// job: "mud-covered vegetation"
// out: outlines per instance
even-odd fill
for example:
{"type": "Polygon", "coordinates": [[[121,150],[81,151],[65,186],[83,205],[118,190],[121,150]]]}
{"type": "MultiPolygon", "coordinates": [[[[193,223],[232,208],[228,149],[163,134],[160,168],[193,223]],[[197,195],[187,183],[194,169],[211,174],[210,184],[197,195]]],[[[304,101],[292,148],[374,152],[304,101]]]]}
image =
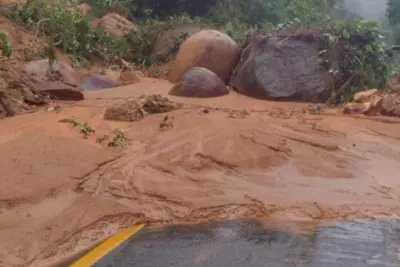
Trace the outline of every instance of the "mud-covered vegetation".
{"type": "MultiPolygon", "coordinates": [[[[155,38],[165,26],[187,22],[224,31],[239,43],[243,43],[250,32],[256,29],[271,30],[295,28],[318,28],[330,33],[326,47],[321,46],[321,64],[326,64],[327,58],[323,55],[328,46],[334,45],[351,52],[346,54],[345,58],[340,59],[339,68],[345,78],[341,83],[336,101],[345,101],[360,89],[375,87],[382,88],[391,67],[383,37],[378,30],[378,23],[371,21],[366,21],[353,13],[342,8],[343,0],[287,0],[281,1],[259,0],[206,0],[202,1],[188,0],[157,0],[153,1],[139,0],[89,0],[85,1],[69,0],[63,1],[29,0],[24,4],[9,8],[7,14],[14,21],[47,39],[49,44],[44,56],[50,57],[53,46],[71,55],[80,67],[88,65],[94,56],[103,60],[107,64],[112,64],[116,59],[121,58],[140,67],[147,67],[161,63],[151,55],[155,38]],[[102,29],[91,26],[94,21],[110,11],[118,13],[134,23],[135,29],[127,33],[121,38],[116,38],[102,29]],[[89,4],[92,9],[89,13],[82,12],[76,7],[83,4],[89,4]]],[[[388,16],[392,25],[398,25],[396,6],[392,3],[400,1],[391,0],[388,16]]],[[[171,59],[187,36],[180,36],[175,42],[174,48],[164,62],[171,59]]],[[[4,45],[9,52],[13,49],[4,45]]]]}

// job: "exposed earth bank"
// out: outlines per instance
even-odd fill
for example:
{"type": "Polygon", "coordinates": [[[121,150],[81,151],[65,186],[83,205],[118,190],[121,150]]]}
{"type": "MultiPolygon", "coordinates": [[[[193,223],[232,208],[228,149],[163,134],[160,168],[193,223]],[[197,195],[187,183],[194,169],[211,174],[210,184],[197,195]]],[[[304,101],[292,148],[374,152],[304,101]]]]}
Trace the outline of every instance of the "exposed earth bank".
{"type": "Polygon", "coordinates": [[[181,108],[167,113],[148,115],[136,122],[120,122],[102,119],[106,108],[135,97],[154,94],[166,96],[173,85],[166,81],[142,78],[140,82],[127,86],[85,93],[85,101],[61,104],[61,110],[52,112],[43,111],[0,120],[0,163],[1,167],[0,182],[0,266],[49,266],[90,246],[121,228],[144,222],[155,225],[175,223],[192,223],[214,219],[228,219],[244,217],[266,220],[298,220],[318,222],[346,218],[373,218],[381,216],[399,217],[400,182],[397,175],[400,165],[400,120],[395,118],[342,115],[335,111],[305,104],[274,102],[252,99],[232,92],[228,95],[210,99],[197,99],[168,96],[171,101],[184,104],[181,108]],[[118,127],[126,132],[125,149],[109,148],[96,141],[96,136],[108,135],[118,127]],[[96,129],[96,134],[85,139],[80,132],[67,123],[58,122],[73,117],[82,123],[86,122],[96,129]],[[166,128],[160,127],[166,115],[174,121],[166,128]]]}

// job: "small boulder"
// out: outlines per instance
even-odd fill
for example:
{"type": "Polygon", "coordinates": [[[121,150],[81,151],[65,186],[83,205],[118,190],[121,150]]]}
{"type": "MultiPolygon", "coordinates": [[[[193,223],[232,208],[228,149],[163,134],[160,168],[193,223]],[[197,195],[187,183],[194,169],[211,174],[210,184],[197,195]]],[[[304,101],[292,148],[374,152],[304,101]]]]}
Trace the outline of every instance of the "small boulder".
{"type": "Polygon", "coordinates": [[[47,94],[57,99],[64,100],[83,100],[84,96],[82,92],[74,87],[69,86],[63,83],[50,81],[44,81],[39,83],[35,84],[35,89],[37,93],[42,94],[47,94]]]}
{"type": "Polygon", "coordinates": [[[117,81],[120,85],[127,85],[136,83],[140,81],[140,79],[137,72],[129,69],[128,69],[121,72],[119,77],[117,81]]]}
{"type": "Polygon", "coordinates": [[[175,96],[192,97],[205,98],[216,97],[229,94],[229,91],[223,81],[216,74],[209,70],[205,68],[199,67],[194,67],[185,72],[182,76],[180,80],[169,92],[169,94],[175,96]]]}
{"type": "Polygon", "coordinates": [[[400,92],[400,76],[396,75],[391,76],[387,77],[386,82],[386,89],[393,92],[400,92]]]}
{"type": "Polygon", "coordinates": [[[194,67],[203,67],[213,72],[220,77],[223,82],[227,82],[240,56],[240,49],[236,42],[226,34],[215,30],[203,30],[186,39],[180,47],[175,59],[172,63],[167,76],[171,82],[177,82],[186,71],[194,67]]]}
{"type": "Polygon", "coordinates": [[[75,9],[82,15],[85,16],[89,15],[92,11],[93,10],[91,6],[87,3],[84,3],[76,5],[75,9]]]}
{"type": "Polygon", "coordinates": [[[109,34],[114,36],[120,38],[124,37],[127,34],[133,31],[137,32],[139,30],[137,26],[135,24],[118,14],[113,12],[109,12],[106,14],[101,18],[92,21],[91,26],[93,28],[100,28],[102,29],[109,34]]]}
{"type": "Polygon", "coordinates": [[[345,114],[363,114],[369,116],[377,115],[381,114],[383,107],[382,109],[383,103],[383,98],[379,96],[375,96],[374,98],[369,101],[363,102],[353,102],[347,103],[341,108],[341,112],[345,114]]]}
{"type": "Polygon", "coordinates": [[[345,104],[340,108],[340,112],[344,114],[364,114],[369,108],[369,103],[362,103],[350,102],[345,104]]]}
{"type": "MultiPolygon", "coordinates": [[[[64,82],[69,85],[76,86],[78,85],[77,73],[70,65],[64,62],[60,61],[55,61],[51,68],[51,73],[57,73],[61,76],[59,78],[64,82]]],[[[50,60],[46,59],[31,61],[25,64],[25,70],[28,74],[37,76],[41,77],[45,77],[49,72],[49,61],[50,60]]]]}
{"type": "Polygon", "coordinates": [[[136,121],[140,120],[149,114],[163,113],[172,111],[181,108],[182,106],[181,104],[172,102],[167,98],[160,95],[152,95],[148,96],[142,96],[136,99],[130,100],[112,107],[107,108],[104,115],[104,120],[127,121],[136,121]]]}
{"type": "Polygon", "coordinates": [[[358,103],[363,103],[371,101],[376,97],[380,95],[380,93],[378,89],[369,89],[371,90],[363,91],[359,92],[354,95],[354,101],[358,103]]]}
{"type": "Polygon", "coordinates": [[[15,5],[19,5],[23,4],[24,1],[22,0],[0,0],[0,7],[15,5]]]}
{"type": "Polygon", "coordinates": [[[83,90],[95,90],[111,88],[119,86],[120,85],[116,82],[107,78],[108,77],[98,74],[89,74],[83,77],[83,81],[81,86],[83,90]]]}
{"type": "Polygon", "coordinates": [[[382,105],[382,109],[381,113],[382,115],[391,116],[399,116],[400,114],[400,96],[396,94],[388,94],[383,96],[382,105]]]}

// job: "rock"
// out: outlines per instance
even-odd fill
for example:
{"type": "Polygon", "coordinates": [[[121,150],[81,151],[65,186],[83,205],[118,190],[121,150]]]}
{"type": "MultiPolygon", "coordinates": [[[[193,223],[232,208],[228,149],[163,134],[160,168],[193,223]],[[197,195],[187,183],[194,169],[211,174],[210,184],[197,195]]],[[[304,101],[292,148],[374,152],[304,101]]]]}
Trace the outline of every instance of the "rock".
{"type": "Polygon", "coordinates": [[[83,100],[84,96],[82,92],[75,88],[59,82],[45,81],[42,82],[35,85],[35,90],[39,93],[44,94],[42,93],[48,94],[52,97],[62,100],[83,100]]]}
{"type": "Polygon", "coordinates": [[[106,32],[111,35],[121,38],[125,36],[127,34],[133,31],[137,32],[139,29],[135,24],[116,13],[112,12],[107,12],[102,18],[98,19],[92,21],[91,26],[93,28],[101,28],[106,32]]]}
{"type": "MultiPolygon", "coordinates": [[[[53,62],[52,69],[52,73],[58,73],[61,80],[69,85],[76,86],[78,85],[77,73],[70,65],[64,62],[60,61],[53,62]]],[[[29,62],[25,65],[25,71],[29,74],[44,77],[49,73],[49,63],[48,59],[44,59],[40,60],[37,60],[29,62]]]]}
{"type": "Polygon", "coordinates": [[[149,96],[142,96],[137,99],[127,101],[119,105],[112,107],[107,108],[104,115],[104,119],[108,120],[123,121],[137,121],[143,118],[149,114],[162,113],[172,111],[181,108],[182,105],[170,101],[166,98],[159,95],[151,95],[149,96]]]}
{"type": "Polygon", "coordinates": [[[400,95],[396,94],[387,94],[383,96],[382,105],[381,115],[392,116],[400,116],[400,95]]]}
{"type": "Polygon", "coordinates": [[[151,57],[160,60],[165,60],[172,52],[174,48],[176,40],[186,34],[186,38],[187,38],[200,31],[201,31],[201,26],[191,23],[182,23],[180,24],[176,24],[170,25],[161,31],[156,37],[152,52],[151,57]]]}
{"type": "Polygon", "coordinates": [[[0,118],[8,117],[10,116],[14,116],[18,113],[19,107],[20,106],[17,99],[13,98],[12,94],[10,91],[0,90],[0,118]]]}
{"type": "Polygon", "coordinates": [[[369,103],[361,103],[352,102],[344,104],[339,111],[344,114],[364,114],[369,108],[369,103]]]}
{"type": "Polygon", "coordinates": [[[15,5],[18,5],[23,4],[24,0],[0,0],[0,7],[15,5]]]}
{"type": "Polygon", "coordinates": [[[378,115],[381,113],[382,109],[383,98],[379,95],[374,95],[371,100],[367,103],[369,103],[368,110],[363,114],[370,116],[374,115],[378,115]]]}
{"type": "Polygon", "coordinates": [[[86,3],[81,3],[83,4],[80,4],[75,7],[76,11],[78,11],[81,15],[85,16],[89,15],[92,11],[93,10],[91,6],[90,5],[86,3]]]}
{"type": "Polygon", "coordinates": [[[99,74],[89,74],[85,76],[84,75],[82,86],[81,86],[83,90],[97,90],[102,89],[111,88],[119,86],[119,85],[116,81],[111,80],[104,76],[99,74]]]}
{"type": "Polygon", "coordinates": [[[386,89],[388,89],[390,91],[400,92],[400,76],[396,75],[392,75],[394,76],[389,76],[386,80],[386,89]]]}
{"type": "Polygon", "coordinates": [[[287,100],[308,101],[324,103],[330,97],[334,81],[327,69],[321,68],[319,52],[313,42],[313,34],[308,35],[276,34],[269,34],[267,33],[254,36],[242,52],[241,58],[234,71],[231,79],[230,84],[234,89],[243,94],[253,97],[265,99],[276,99],[287,100]]]}
{"type": "Polygon", "coordinates": [[[227,88],[224,83],[216,74],[209,70],[201,67],[194,67],[185,72],[182,76],[180,80],[169,92],[170,95],[176,96],[193,97],[204,98],[215,97],[229,94],[229,90],[227,88]]]}
{"type": "Polygon", "coordinates": [[[400,117],[400,104],[398,104],[395,108],[392,115],[396,117],[400,117]]]}
{"type": "Polygon", "coordinates": [[[383,96],[382,107],[382,112],[381,110],[382,115],[384,115],[391,116],[393,113],[396,107],[396,97],[392,95],[385,95],[383,96]]]}
{"type": "Polygon", "coordinates": [[[362,103],[371,101],[375,97],[380,95],[380,93],[378,89],[369,89],[371,90],[363,91],[359,92],[355,94],[353,99],[354,99],[355,102],[362,103]]]}
{"type": "Polygon", "coordinates": [[[381,112],[383,108],[383,98],[379,96],[378,97],[376,94],[374,98],[367,102],[355,102],[347,103],[341,108],[341,112],[345,114],[363,114],[369,116],[377,115],[381,114],[381,112]]]}
{"type": "Polygon", "coordinates": [[[48,59],[41,59],[43,60],[39,60],[31,61],[25,64],[25,70],[28,74],[32,74],[38,76],[46,76],[49,70],[49,63],[48,59]]]}
{"type": "Polygon", "coordinates": [[[35,96],[30,89],[25,87],[19,80],[8,81],[6,88],[0,91],[0,118],[2,118],[10,116],[14,116],[18,114],[24,113],[25,111],[34,109],[35,108],[27,104],[32,104],[36,105],[36,103],[29,103],[26,99],[35,99],[35,96]]]}
{"type": "Polygon", "coordinates": [[[214,30],[203,30],[186,39],[181,46],[174,61],[172,63],[167,76],[171,82],[177,82],[183,74],[186,71],[194,67],[202,67],[210,70],[220,77],[223,82],[226,83],[230,76],[233,69],[238,61],[240,50],[237,44],[227,35],[221,32],[214,30]]]}
{"type": "Polygon", "coordinates": [[[126,85],[136,83],[140,81],[140,79],[137,72],[129,69],[126,70],[121,72],[121,73],[117,81],[120,85],[126,85]]]}

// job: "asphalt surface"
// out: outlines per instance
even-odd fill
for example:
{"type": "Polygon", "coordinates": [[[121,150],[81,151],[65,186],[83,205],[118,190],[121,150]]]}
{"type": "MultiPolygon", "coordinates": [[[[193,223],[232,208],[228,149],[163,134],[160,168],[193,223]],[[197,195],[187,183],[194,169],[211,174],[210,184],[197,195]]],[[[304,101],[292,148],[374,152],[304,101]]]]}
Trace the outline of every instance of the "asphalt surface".
{"type": "Polygon", "coordinates": [[[167,267],[171,266],[178,267],[307,267],[400,267],[400,221],[347,221],[339,222],[335,225],[320,227],[311,234],[296,234],[276,229],[267,229],[260,222],[247,220],[234,221],[193,225],[178,225],[156,230],[146,229],[135,235],[117,250],[110,254],[94,265],[97,267],[167,267]]]}

